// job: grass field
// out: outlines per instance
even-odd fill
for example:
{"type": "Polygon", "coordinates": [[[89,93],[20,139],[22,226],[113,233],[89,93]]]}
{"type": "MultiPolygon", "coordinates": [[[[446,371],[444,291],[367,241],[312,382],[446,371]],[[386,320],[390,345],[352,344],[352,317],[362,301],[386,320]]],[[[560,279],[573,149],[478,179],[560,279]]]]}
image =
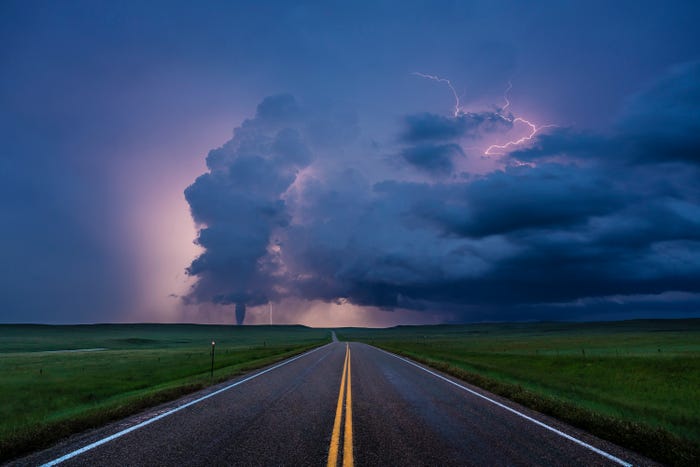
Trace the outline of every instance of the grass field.
{"type": "MultiPolygon", "coordinates": [[[[436,326],[409,326],[386,329],[341,329],[336,332],[342,340],[362,341],[406,355],[661,461],[672,464],[699,465],[700,438],[700,320],[647,320],[609,323],[537,323],[436,326]]],[[[211,340],[216,340],[214,383],[329,341],[330,331],[299,326],[222,326],[141,324],[78,326],[0,325],[0,461],[39,448],[64,436],[114,420],[210,384],[211,340]]]]}
{"type": "Polygon", "coordinates": [[[136,324],[131,325],[50,326],[36,325],[0,325],[0,461],[25,452],[40,448],[66,435],[105,423],[184,394],[330,341],[330,331],[299,326],[233,326],[136,324]],[[210,378],[212,339],[216,342],[214,378],[210,378]]]}
{"type": "Polygon", "coordinates": [[[697,465],[700,448],[700,320],[644,320],[606,323],[550,323],[482,324],[458,326],[410,326],[379,330],[363,329],[343,329],[336,332],[341,339],[364,341],[424,362],[473,383],[593,432],[601,436],[667,463],[697,465]]]}

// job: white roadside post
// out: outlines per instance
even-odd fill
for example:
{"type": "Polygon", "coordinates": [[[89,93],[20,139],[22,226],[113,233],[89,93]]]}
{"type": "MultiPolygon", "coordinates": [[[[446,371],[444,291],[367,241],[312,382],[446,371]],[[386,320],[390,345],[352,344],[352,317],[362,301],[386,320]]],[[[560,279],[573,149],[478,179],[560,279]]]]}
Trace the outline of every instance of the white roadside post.
{"type": "Polygon", "coordinates": [[[216,341],[212,340],[211,345],[211,364],[210,379],[214,380],[213,379],[214,364],[215,346],[215,342],[216,341]]]}

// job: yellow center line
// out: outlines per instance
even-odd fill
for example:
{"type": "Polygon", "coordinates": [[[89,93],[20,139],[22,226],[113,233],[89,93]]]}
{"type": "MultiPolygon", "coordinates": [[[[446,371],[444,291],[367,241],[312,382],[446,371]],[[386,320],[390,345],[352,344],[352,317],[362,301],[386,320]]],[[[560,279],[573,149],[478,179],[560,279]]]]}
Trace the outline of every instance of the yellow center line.
{"type": "Polygon", "coordinates": [[[349,347],[346,343],[346,351],[338,399],[330,446],[329,449],[329,453],[327,465],[329,467],[337,467],[338,454],[340,443],[340,433],[342,417],[342,411],[346,376],[349,359],[349,347]]]}
{"type": "Polygon", "coordinates": [[[352,402],[351,379],[351,355],[349,346],[347,350],[348,357],[347,380],[346,405],[345,422],[343,457],[343,467],[353,467],[354,463],[353,454],[353,439],[352,416],[352,402]]]}

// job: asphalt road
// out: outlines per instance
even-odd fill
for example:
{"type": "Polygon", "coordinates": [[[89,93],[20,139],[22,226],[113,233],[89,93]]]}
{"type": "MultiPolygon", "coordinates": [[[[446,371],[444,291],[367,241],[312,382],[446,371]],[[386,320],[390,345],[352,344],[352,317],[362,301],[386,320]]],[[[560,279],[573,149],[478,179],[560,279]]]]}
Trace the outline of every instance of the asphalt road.
{"type": "Polygon", "coordinates": [[[94,431],[78,435],[52,448],[15,461],[14,465],[41,465],[59,460],[60,465],[120,466],[305,465],[350,465],[382,466],[387,465],[483,465],[487,466],[524,465],[619,465],[623,462],[635,465],[655,465],[647,459],[461,382],[370,346],[358,343],[334,342],[306,354],[94,431]]]}

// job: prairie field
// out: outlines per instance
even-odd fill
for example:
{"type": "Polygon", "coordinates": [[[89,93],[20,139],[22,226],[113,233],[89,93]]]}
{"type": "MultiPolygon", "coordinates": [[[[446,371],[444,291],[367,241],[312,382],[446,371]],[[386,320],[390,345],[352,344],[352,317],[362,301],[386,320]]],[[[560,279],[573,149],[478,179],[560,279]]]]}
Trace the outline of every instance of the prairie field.
{"type": "Polygon", "coordinates": [[[363,341],[417,360],[457,376],[467,381],[590,431],[605,438],[669,463],[684,463],[690,458],[696,459],[700,449],[700,319],[683,320],[644,320],[592,323],[524,323],[424,326],[403,326],[382,330],[349,328],[337,331],[339,338],[363,341]]]}
{"type": "MultiPolygon", "coordinates": [[[[644,320],[636,321],[595,323],[512,323],[426,326],[403,326],[387,329],[346,328],[335,330],[341,340],[362,341],[411,358],[666,463],[692,465],[700,452],[700,335],[700,320],[644,320]]],[[[220,326],[170,324],[60,326],[28,325],[0,325],[0,421],[0,460],[40,448],[70,434],[94,427],[328,342],[330,331],[299,326],[220,326]],[[211,377],[211,340],[216,342],[214,373],[211,377]]]]}
{"type": "Polygon", "coordinates": [[[0,459],[7,459],[15,455],[42,447],[68,434],[99,425],[229,378],[255,368],[260,367],[330,341],[330,331],[299,326],[226,326],[171,324],[49,326],[45,325],[0,325],[0,421],[0,459]],[[211,340],[216,342],[213,378],[211,374],[211,340]]]}

